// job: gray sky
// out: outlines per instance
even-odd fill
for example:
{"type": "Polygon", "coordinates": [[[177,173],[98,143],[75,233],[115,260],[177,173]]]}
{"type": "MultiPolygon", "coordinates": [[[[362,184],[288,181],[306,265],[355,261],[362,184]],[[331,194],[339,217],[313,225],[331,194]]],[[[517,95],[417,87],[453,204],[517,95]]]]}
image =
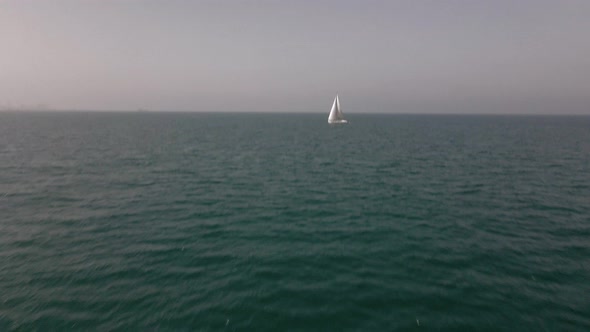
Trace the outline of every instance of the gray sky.
{"type": "Polygon", "coordinates": [[[215,0],[205,1],[171,0],[0,0],[0,107],[43,104],[60,109],[129,110],[141,108],[155,110],[328,112],[335,93],[339,91],[344,112],[439,113],[590,113],[590,0],[504,0],[326,1],[215,0]]]}

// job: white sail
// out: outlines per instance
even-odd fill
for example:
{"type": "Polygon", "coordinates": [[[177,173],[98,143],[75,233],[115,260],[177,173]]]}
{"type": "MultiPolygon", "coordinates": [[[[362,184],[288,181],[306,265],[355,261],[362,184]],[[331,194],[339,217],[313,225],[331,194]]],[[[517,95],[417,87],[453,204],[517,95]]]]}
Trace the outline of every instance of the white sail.
{"type": "Polygon", "coordinates": [[[328,119],[328,123],[347,123],[347,120],[344,119],[340,105],[339,99],[338,95],[336,95],[328,119]]]}

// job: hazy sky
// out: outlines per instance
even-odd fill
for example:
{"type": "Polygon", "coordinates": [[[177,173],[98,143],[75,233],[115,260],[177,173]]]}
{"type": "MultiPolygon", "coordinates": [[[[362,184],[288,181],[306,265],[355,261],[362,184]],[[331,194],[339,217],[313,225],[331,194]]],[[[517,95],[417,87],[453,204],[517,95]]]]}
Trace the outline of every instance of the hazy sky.
{"type": "Polygon", "coordinates": [[[590,113],[590,0],[486,0],[326,1],[322,0],[261,1],[117,0],[0,0],[0,106],[45,104],[60,109],[133,110],[140,108],[155,110],[328,112],[335,94],[339,91],[344,112],[441,113],[590,113]]]}

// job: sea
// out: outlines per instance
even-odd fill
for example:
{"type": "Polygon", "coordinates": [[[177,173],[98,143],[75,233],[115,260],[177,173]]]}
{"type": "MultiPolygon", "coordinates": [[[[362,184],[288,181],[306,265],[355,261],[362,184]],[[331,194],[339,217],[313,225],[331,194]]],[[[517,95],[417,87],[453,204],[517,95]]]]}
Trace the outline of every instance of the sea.
{"type": "Polygon", "coordinates": [[[203,113],[157,112],[4,112],[0,114],[0,331],[590,331],[590,116],[570,116],[347,114],[348,125],[327,125],[327,114],[203,113]]]}

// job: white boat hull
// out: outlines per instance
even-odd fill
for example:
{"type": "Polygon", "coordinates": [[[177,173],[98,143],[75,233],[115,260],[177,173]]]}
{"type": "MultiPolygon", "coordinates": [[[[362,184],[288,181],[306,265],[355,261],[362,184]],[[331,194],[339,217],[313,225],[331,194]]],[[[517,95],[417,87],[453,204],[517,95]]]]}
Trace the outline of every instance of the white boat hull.
{"type": "Polygon", "coordinates": [[[328,123],[331,124],[345,124],[349,122],[346,120],[328,120],[328,123]]]}

